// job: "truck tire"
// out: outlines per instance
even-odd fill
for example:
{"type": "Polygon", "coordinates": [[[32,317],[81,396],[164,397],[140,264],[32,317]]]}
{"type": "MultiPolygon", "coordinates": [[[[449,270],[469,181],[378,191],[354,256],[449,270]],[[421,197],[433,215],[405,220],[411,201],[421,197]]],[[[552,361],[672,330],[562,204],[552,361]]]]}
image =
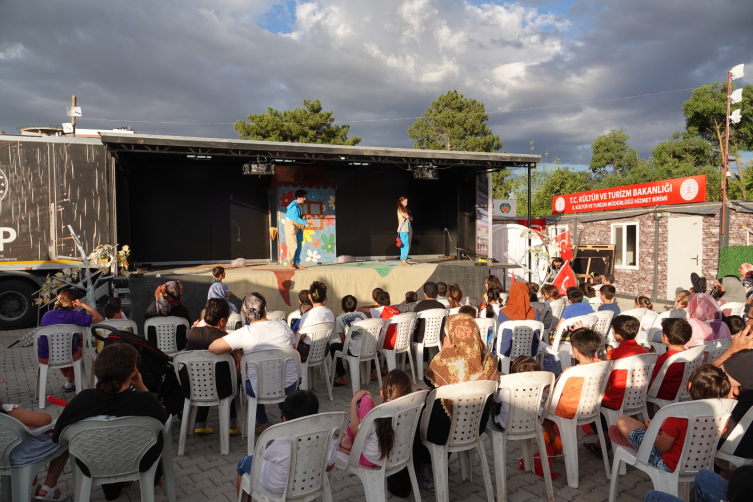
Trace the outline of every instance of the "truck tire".
{"type": "Polygon", "coordinates": [[[24,281],[12,280],[0,282],[0,330],[6,330],[26,328],[35,324],[37,319],[38,307],[34,304],[32,296],[38,288],[24,281]]]}

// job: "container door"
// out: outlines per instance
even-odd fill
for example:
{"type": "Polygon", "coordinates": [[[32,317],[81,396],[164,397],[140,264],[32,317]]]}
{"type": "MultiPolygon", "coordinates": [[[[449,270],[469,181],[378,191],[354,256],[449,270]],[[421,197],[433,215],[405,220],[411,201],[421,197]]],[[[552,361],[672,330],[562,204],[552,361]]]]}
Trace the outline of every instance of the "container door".
{"type": "Polygon", "coordinates": [[[686,289],[690,286],[690,275],[694,272],[702,276],[702,247],[703,243],[702,226],[703,217],[697,216],[689,217],[671,217],[667,219],[668,225],[667,288],[666,299],[674,299],[676,291],[686,289]]]}

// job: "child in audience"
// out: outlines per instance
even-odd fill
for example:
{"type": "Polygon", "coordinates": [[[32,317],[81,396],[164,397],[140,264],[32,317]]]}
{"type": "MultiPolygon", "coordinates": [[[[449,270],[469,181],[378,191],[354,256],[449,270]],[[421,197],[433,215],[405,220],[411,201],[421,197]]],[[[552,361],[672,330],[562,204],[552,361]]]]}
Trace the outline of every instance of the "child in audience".
{"type": "MultiPolygon", "coordinates": [[[[337,317],[335,323],[335,332],[339,338],[330,344],[330,355],[334,358],[335,351],[341,351],[344,345],[346,334],[351,324],[358,321],[368,319],[364,313],[356,311],[357,305],[357,301],[355,297],[351,295],[347,295],[342,298],[341,305],[343,314],[337,317]]],[[[342,359],[338,359],[335,371],[337,377],[334,381],[336,385],[349,385],[342,359]]],[[[350,355],[357,356],[360,354],[360,333],[356,330],[352,335],[348,351],[350,355]]]]}
{"type": "Polygon", "coordinates": [[[371,318],[380,318],[382,310],[382,307],[378,304],[377,297],[385,290],[377,287],[372,290],[372,298],[375,302],[374,305],[366,307],[359,309],[369,314],[371,318]]]}
{"type": "MultiPolygon", "coordinates": [[[[510,390],[505,388],[498,390],[494,397],[496,405],[492,407],[492,418],[495,424],[499,426],[503,431],[506,429],[507,421],[509,415],[510,399],[510,390]]],[[[521,355],[514,360],[510,368],[510,374],[527,372],[542,371],[541,366],[533,357],[521,355]]]]}
{"type": "Polygon", "coordinates": [[[501,298],[499,290],[495,288],[490,288],[487,292],[487,302],[486,307],[479,312],[479,318],[492,318],[498,321],[499,317],[501,298]]]}
{"type": "Polygon", "coordinates": [[[233,303],[229,301],[231,294],[227,285],[222,282],[226,276],[224,267],[218,266],[213,268],[212,273],[215,280],[209,289],[207,299],[217,298],[226,300],[232,312],[236,313],[238,312],[237,308],[233,303]]]}
{"type": "MultiPolygon", "coordinates": [[[[662,366],[667,359],[673,355],[686,350],[684,346],[690,339],[692,335],[692,328],[687,320],[679,318],[667,318],[662,321],[662,343],[668,347],[668,351],[658,357],[652,374],[650,384],[652,384],[662,366]]],[[[658,399],[670,400],[674,399],[680,388],[684,371],[685,363],[674,363],[668,369],[665,375],[660,388],[657,394],[658,399]]]]}
{"type": "MultiPolygon", "coordinates": [[[[577,361],[577,365],[591,364],[599,361],[595,356],[601,345],[601,336],[589,328],[578,328],[570,334],[570,343],[572,347],[572,355],[577,361]]],[[[565,383],[555,410],[555,415],[564,418],[573,418],[576,414],[583,388],[584,379],[580,377],[568,378],[565,383]]],[[[555,438],[556,449],[561,451],[561,441],[557,443],[553,421],[546,419],[543,424],[544,428],[547,433],[546,441],[548,445],[552,444],[551,438],[555,438]]],[[[555,390],[560,384],[562,375],[555,384],[555,390]]]]}
{"type": "MultiPolygon", "coordinates": [[[[12,448],[9,455],[10,464],[12,468],[20,468],[38,462],[45,457],[59,450],[60,446],[51,440],[52,434],[48,432],[30,437],[12,448]]],[[[43,485],[39,485],[35,476],[32,485],[34,489],[32,493],[32,499],[55,501],[62,501],[66,499],[66,495],[57,486],[57,481],[65,466],[68,456],[67,451],[63,451],[60,455],[50,461],[45,480],[43,485]]],[[[27,427],[32,429],[46,426],[52,424],[52,418],[48,413],[26,410],[15,404],[5,404],[0,401],[0,414],[7,415],[17,420],[27,427]]],[[[10,483],[11,479],[9,474],[2,483],[10,483]]],[[[9,496],[10,494],[10,486],[7,486],[9,496]]]]}
{"type": "Polygon", "coordinates": [[[292,312],[290,316],[290,327],[295,330],[298,329],[294,327],[296,322],[300,319],[303,314],[302,309],[303,305],[307,305],[310,307],[306,310],[310,310],[311,303],[308,297],[308,290],[303,290],[298,293],[299,308],[292,312]]]}
{"type": "Polygon", "coordinates": [[[645,296],[638,296],[635,300],[634,305],[636,309],[639,308],[645,308],[648,310],[653,310],[653,306],[649,298],[645,296]]]}
{"type": "Polygon", "coordinates": [[[450,308],[459,308],[462,304],[463,295],[462,291],[457,284],[448,284],[448,296],[450,303],[450,308]]]}
{"type": "MultiPolygon", "coordinates": [[[[683,449],[688,423],[688,419],[670,417],[663,422],[656,438],[647,463],[659,469],[668,472],[674,472],[683,449]]],[[[697,368],[691,375],[687,384],[688,391],[692,400],[707,399],[721,399],[727,397],[730,391],[730,383],[728,378],[722,370],[709,364],[704,364],[697,368]]],[[[623,415],[618,420],[616,426],[610,427],[609,434],[611,439],[619,444],[628,444],[637,450],[640,446],[650,423],[650,419],[643,423],[631,417],[623,415]]]]}
{"type": "Polygon", "coordinates": [[[598,311],[610,311],[614,312],[615,317],[620,315],[621,311],[619,307],[615,302],[616,290],[614,286],[610,285],[602,285],[599,291],[600,296],[602,304],[598,309],[598,311]]]}
{"type": "Polygon", "coordinates": [[[448,299],[447,296],[448,287],[446,283],[442,282],[437,282],[437,296],[436,300],[444,305],[449,309],[450,303],[448,299]]]}
{"type": "MultiPolygon", "coordinates": [[[[360,464],[366,467],[382,467],[385,458],[389,456],[394,446],[395,432],[392,426],[391,419],[376,419],[370,427],[364,442],[360,459],[360,464]]],[[[344,453],[350,454],[355,436],[358,432],[361,422],[366,415],[374,406],[374,402],[370,393],[365,390],[360,390],[352,396],[350,411],[350,424],[346,432],[346,436],[342,438],[339,450],[344,453]]],[[[379,394],[385,403],[410,394],[412,390],[411,378],[401,369],[396,369],[389,372],[385,377],[379,394]]]]}
{"type": "Polygon", "coordinates": [[[590,283],[595,291],[598,293],[603,285],[602,276],[598,273],[592,273],[591,275],[591,279],[590,283]]]}
{"type": "MultiPolygon", "coordinates": [[[[290,467],[290,457],[291,449],[290,440],[277,440],[272,442],[266,449],[261,460],[262,464],[261,469],[260,484],[268,490],[277,493],[283,492],[287,486],[290,467]]],[[[288,395],[284,401],[282,418],[283,422],[318,414],[319,410],[319,402],[314,392],[309,390],[297,390],[288,395]]],[[[254,455],[243,457],[239,462],[237,468],[237,494],[239,493],[243,474],[250,474],[254,455]]],[[[337,449],[334,440],[330,445],[326,471],[330,472],[334,467],[337,456],[337,449]]]]}
{"type": "Polygon", "coordinates": [[[527,284],[529,290],[530,298],[529,300],[531,303],[540,301],[538,295],[539,291],[539,285],[535,283],[532,282],[527,284]]]}
{"type": "MultiPolygon", "coordinates": [[[[596,296],[596,292],[592,286],[587,282],[582,282],[579,286],[579,288],[583,294],[583,298],[582,298],[581,302],[590,306],[591,300],[593,298],[596,296]]],[[[592,307],[591,313],[594,311],[592,307]]]]}
{"type": "MultiPolygon", "coordinates": [[[[377,297],[377,303],[381,310],[379,317],[387,321],[396,315],[401,314],[397,308],[390,305],[390,297],[389,293],[385,291],[381,291],[377,297]]],[[[387,328],[384,340],[384,348],[390,350],[394,349],[396,338],[396,325],[392,325],[387,328]]]]}
{"type": "MultiPolygon", "coordinates": [[[[542,287],[540,291],[541,291],[541,298],[546,306],[550,305],[552,301],[557,300],[560,295],[558,287],[551,284],[542,287]]],[[[551,326],[553,318],[552,314],[551,309],[546,309],[546,312],[542,320],[544,324],[544,328],[548,330],[551,326]]]]}
{"type": "Polygon", "coordinates": [[[417,293],[413,291],[410,291],[405,293],[405,299],[404,303],[406,304],[410,304],[418,302],[418,297],[417,293]]]}
{"type": "MultiPolygon", "coordinates": [[[[576,287],[571,287],[567,289],[568,306],[564,310],[558,323],[557,328],[568,319],[584,315],[593,314],[593,310],[590,305],[582,302],[584,296],[582,291],[576,287]]],[[[552,340],[555,334],[555,330],[554,329],[551,333],[552,340]]]]}
{"type": "MultiPolygon", "coordinates": [[[[308,295],[312,306],[311,309],[302,314],[299,324],[299,329],[309,326],[325,323],[335,323],[335,317],[331,310],[324,305],[327,299],[327,286],[323,283],[315,280],[310,286],[308,295]]],[[[312,341],[308,334],[299,337],[296,348],[301,355],[301,361],[306,362],[312,341]]]]}
{"type": "Polygon", "coordinates": [[[478,313],[475,307],[469,305],[466,305],[459,307],[458,314],[465,314],[470,316],[474,318],[476,318],[478,313]]]}
{"type": "Polygon", "coordinates": [[[744,330],[746,325],[742,317],[736,315],[734,316],[725,316],[722,320],[728,327],[732,336],[744,330]]]}
{"type": "Polygon", "coordinates": [[[105,309],[107,309],[107,305],[111,306],[110,312],[114,314],[111,318],[107,316],[107,310],[105,310],[105,318],[109,320],[110,319],[120,319],[127,320],[128,318],[126,314],[122,310],[122,302],[121,298],[117,297],[110,297],[106,304],[105,309]]]}

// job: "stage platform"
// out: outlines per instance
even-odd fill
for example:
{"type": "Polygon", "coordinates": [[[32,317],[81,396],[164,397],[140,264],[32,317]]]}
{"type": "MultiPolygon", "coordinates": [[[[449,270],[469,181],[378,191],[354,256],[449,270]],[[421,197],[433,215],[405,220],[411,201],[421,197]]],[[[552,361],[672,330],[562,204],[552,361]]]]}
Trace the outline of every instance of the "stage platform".
{"type": "MultiPolygon", "coordinates": [[[[259,292],[268,300],[268,310],[282,310],[290,312],[298,308],[297,293],[303,289],[307,289],[314,280],[323,281],[328,287],[328,305],[338,316],[341,312],[341,298],[348,294],[355,295],[360,305],[372,305],[371,293],[374,287],[380,287],[389,292],[393,304],[404,302],[405,292],[416,291],[423,300],[422,285],[428,281],[458,284],[465,295],[480,298],[484,292],[484,280],[489,272],[488,265],[445,258],[427,258],[417,258],[412,266],[400,266],[398,260],[362,261],[345,264],[302,264],[301,270],[292,270],[275,263],[254,263],[239,269],[226,268],[226,277],[225,281],[233,295],[230,299],[238,306],[248,292],[259,292]]],[[[143,323],[143,314],[150,302],[154,300],[154,292],[158,285],[171,280],[180,280],[184,287],[184,303],[194,319],[198,317],[205,303],[208,289],[213,281],[211,270],[216,265],[203,265],[192,267],[165,269],[148,272],[141,277],[129,277],[131,307],[129,317],[143,323]]]]}

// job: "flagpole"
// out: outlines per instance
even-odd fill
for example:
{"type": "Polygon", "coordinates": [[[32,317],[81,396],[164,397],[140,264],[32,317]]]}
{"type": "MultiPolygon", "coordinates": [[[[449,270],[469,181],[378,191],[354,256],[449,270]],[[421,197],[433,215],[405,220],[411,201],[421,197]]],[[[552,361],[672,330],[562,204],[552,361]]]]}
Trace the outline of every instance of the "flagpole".
{"type": "Polygon", "coordinates": [[[527,220],[529,232],[528,233],[528,280],[529,284],[532,280],[531,267],[531,223],[531,195],[532,183],[531,174],[532,166],[529,164],[527,171],[527,220]]]}

